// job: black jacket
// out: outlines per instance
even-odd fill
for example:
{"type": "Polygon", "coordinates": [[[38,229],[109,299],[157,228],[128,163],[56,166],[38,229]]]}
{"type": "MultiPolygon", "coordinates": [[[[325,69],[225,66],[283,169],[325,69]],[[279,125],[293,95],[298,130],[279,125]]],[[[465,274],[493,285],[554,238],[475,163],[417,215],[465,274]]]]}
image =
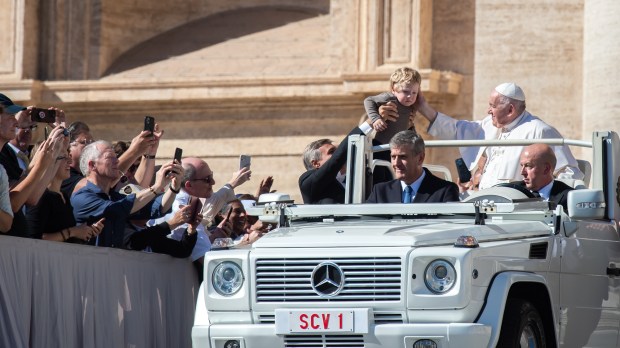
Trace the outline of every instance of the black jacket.
{"type": "MultiPolygon", "coordinates": [[[[439,178],[433,175],[428,169],[424,168],[426,174],[414,198],[413,203],[459,202],[459,197],[458,188],[456,184],[439,178]]],[[[397,179],[375,185],[366,203],[402,203],[402,186],[399,179],[397,179]]]]}
{"type": "Polygon", "coordinates": [[[348,148],[348,135],[363,134],[359,127],[355,127],[341,142],[329,160],[327,160],[319,169],[311,169],[302,174],[299,179],[299,185],[303,200],[305,204],[325,204],[344,203],[345,199],[345,190],[341,183],[336,178],[337,175],[341,168],[346,164],[348,148]]]}
{"type": "MultiPolygon", "coordinates": [[[[567,196],[569,191],[573,190],[573,188],[561,181],[554,180],[550,193],[549,201],[556,203],[558,205],[562,205],[565,211],[567,212],[567,196]]],[[[514,182],[517,184],[525,187],[525,183],[523,181],[514,182]]]]}

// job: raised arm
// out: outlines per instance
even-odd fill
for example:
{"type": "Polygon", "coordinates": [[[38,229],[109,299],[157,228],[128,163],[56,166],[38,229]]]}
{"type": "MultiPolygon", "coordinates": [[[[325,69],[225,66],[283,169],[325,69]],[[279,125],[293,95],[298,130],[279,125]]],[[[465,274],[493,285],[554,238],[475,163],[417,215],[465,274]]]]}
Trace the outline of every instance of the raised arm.
{"type": "Polygon", "coordinates": [[[14,212],[20,209],[24,204],[35,205],[38,201],[57,170],[59,164],[56,159],[68,146],[68,137],[63,135],[64,128],[60,127],[56,127],[51,133],[48,139],[42,145],[34,156],[31,167],[29,167],[29,171],[24,179],[19,182],[10,192],[11,206],[14,212]]]}

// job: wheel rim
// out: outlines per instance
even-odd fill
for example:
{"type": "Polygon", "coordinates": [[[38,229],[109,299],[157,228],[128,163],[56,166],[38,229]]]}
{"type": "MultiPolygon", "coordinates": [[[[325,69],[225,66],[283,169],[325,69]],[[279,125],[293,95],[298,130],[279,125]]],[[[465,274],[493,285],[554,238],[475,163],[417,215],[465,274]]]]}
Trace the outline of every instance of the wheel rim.
{"type": "Polygon", "coordinates": [[[520,337],[519,345],[521,348],[534,347],[538,347],[537,340],[537,330],[531,325],[533,324],[529,324],[524,327],[520,337]]]}

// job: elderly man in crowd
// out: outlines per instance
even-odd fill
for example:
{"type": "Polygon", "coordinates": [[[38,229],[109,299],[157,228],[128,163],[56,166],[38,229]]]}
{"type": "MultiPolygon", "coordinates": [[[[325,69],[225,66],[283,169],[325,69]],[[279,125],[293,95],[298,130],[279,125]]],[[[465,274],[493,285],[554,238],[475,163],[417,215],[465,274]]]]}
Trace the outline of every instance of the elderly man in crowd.
{"type": "Polygon", "coordinates": [[[32,143],[32,137],[33,131],[37,128],[37,124],[31,120],[28,108],[18,112],[15,116],[17,122],[16,133],[15,137],[5,144],[0,152],[0,162],[5,168],[11,182],[17,182],[20,178],[23,172],[28,168],[30,161],[30,151],[32,143]]]}
{"type": "Polygon", "coordinates": [[[80,168],[87,181],[84,187],[77,190],[71,197],[76,223],[85,223],[90,224],[105,217],[105,226],[96,241],[96,245],[110,247],[122,247],[125,228],[125,224],[130,215],[137,212],[146,206],[150,211],[150,217],[160,217],[168,212],[180,187],[180,176],[184,174],[181,166],[172,162],[166,164],[157,172],[155,184],[134,194],[130,194],[126,196],[111,190],[120,177],[119,162],[111,144],[106,141],[97,141],[86,146],[83,151],[80,160],[80,168]]]}
{"type": "MultiPolygon", "coordinates": [[[[167,215],[159,219],[149,222],[150,226],[164,221],[170,218],[178,210],[189,204],[191,199],[198,199],[202,198],[206,199],[212,196],[214,182],[213,173],[207,163],[201,159],[193,157],[182,158],[182,166],[184,170],[184,175],[181,181],[180,190],[172,206],[172,211],[167,215]]],[[[205,231],[204,224],[199,224],[196,229],[198,235],[196,244],[191,255],[191,259],[201,265],[202,264],[205,253],[209,251],[211,247],[211,242],[205,231]]],[[[183,233],[187,227],[187,224],[183,224],[172,231],[171,237],[177,240],[181,240],[183,233]]]]}
{"type": "MultiPolygon", "coordinates": [[[[428,133],[433,136],[442,139],[475,140],[489,139],[522,139],[563,138],[557,130],[526,110],[525,96],[521,88],[513,83],[501,83],[491,93],[489,99],[488,116],[479,121],[458,120],[435,111],[426,101],[424,97],[420,94],[417,101],[419,112],[430,121],[428,133]]],[[[484,148],[469,147],[461,149],[461,154],[471,171],[476,169],[478,164],[482,174],[479,184],[479,189],[488,188],[498,183],[521,180],[521,171],[517,159],[522,152],[523,146],[493,146],[484,148]]],[[[584,175],[579,169],[577,162],[569,149],[566,145],[552,147],[557,157],[557,164],[554,170],[554,175],[567,178],[582,179],[584,175]]],[[[385,106],[381,115],[394,117],[395,113],[390,110],[391,106],[385,106]]]]}
{"type": "Polygon", "coordinates": [[[425,147],[423,139],[412,130],[406,130],[398,133],[391,138],[390,145],[391,164],[395,174],[396,180],[375,184],[366,203],[429,203],[458,201],[459,197],[457,184],[436,177],[427,169],[423,167],[425,155],[425,147]]]}
{"type": "MultiPolygon", "coordinates": [[[[64,135],[62,126],[56,126],[34,155],[28,167],[17,181],[12,183],[9,195],[11,208],[13,215],[12,223],[8,234],[16,236],[27,237],[27,223],[22,209],[25,204],[33,205],[37,203],[55,174],[56,170],[55,161],[66,150],[68,139],[64,135]]],[[[0,127],[0,146],[4,147],[8,142],[16,138],[17,119],[12,112],[21,113],[26,111],[24,107],[14,104],[6,95],[0,94],[0,102],[8,113],[2,112],[0,127]]],[[[0,157],[0,165],[11,165],[0,157]]]]}
{"type": "Polygon", "coordinates": [[[517,184],[524,186],[529,190],[546,200],[563,206],[565,212],[567,209],[567,198],[568,194],[573,188],[562,182],[554,179],[553,170],[556,166],[556,157],[551,147],[545,144],[534,144],[524,148],[520,158],[521,173],[523,177],[523,181],[517,182],[517,184]]]}

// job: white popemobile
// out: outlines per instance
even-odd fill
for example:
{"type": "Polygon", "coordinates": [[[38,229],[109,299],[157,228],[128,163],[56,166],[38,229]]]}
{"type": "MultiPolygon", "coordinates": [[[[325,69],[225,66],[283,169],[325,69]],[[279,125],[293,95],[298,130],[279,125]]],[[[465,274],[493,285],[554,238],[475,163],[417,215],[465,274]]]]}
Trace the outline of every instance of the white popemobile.
{"type": "MultiPolygon", "coordinates": [[[[371,161],[373,150],[363,136],[352,136],[349,147],[347,205],[297,205],[290,202],[268,203],[249,212],[264,220],[278,223],[278,227],[248,248],[211,251],[206,255],[204,281],[199,292],[192,337],[194,347],[230,348],[325,347],[376,348],[381,347],[431,348],[462,347],[620,347],[620,238],[618,234],[620,178],[620,140],[615,132],[594,132],[591,144],[560,139],[520,142],[525,145],[535,142],[591,146],[593,150],[590,188],[581,181],[570,182],[576,189],[568,194],[568,211],[511,187],[494,187],[475,193],[462,202],[425,204],[359,204],[364,193],[367,171],[376,164],[371,161]]],[[[497,144],[493,142],[429,142],[430,146],[497,144]]]]}

